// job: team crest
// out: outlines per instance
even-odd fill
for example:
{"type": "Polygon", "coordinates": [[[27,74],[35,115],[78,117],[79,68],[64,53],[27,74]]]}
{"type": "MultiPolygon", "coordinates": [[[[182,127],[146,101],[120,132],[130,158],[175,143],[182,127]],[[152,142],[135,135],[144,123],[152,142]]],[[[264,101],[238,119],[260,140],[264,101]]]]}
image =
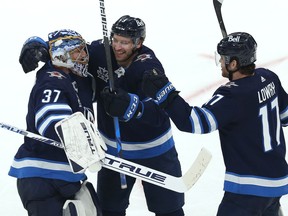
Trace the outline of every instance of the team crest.
{"type": "Polygon", "coordinates": [[[149,54],[142,54],[138,56],[137,57],[135,61],[135,62],[138,61],[144,62],[146,59],[152,59],[151,55],[149,54]]]}
{"type": "Polygon", "coordinates": [[[97,71],[97,77],[106,82],[107,82],[109,78],[108,74],[108,70],[105,68],[99,67],[97,71]]]}
{"type": "Polygon", "coordinates": [[[49,77],[55,77],[59,79],[66,78],[66,77],[59,72],[55,71],[51,72],[46,72],[50,74],[49,77]]]}

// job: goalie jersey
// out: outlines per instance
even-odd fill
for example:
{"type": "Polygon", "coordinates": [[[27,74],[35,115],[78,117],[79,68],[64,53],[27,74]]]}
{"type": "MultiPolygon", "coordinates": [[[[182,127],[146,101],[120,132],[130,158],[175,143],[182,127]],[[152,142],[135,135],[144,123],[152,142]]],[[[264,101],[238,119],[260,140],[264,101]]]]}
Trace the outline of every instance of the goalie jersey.
{"type": "MultiPolygon", "coordinates": [[[[160,62],[157,58],[152,50],[143,45],[139,52],[135,57],[132,64],[127,68],[119,67],[115,59],[115,55],[111,55],[114,73],[114,84],[116,88],[119,87],[130,93],[136,94],[143,103],[144,104],[141,115],[136,118],[132,118],[129,122],[119,122],[121,136],[122,150],[122,157],[128,159],[143,159],[158,156],[174,147],[174,142],[169,118],[166,113],[161,110],[157,104],[152,99],[147,99],[142,91],[141,83],[144,71],[154,68],[157,68],[162,71],[164,70],[160,62]]],[[[108,73],[105,56],[105,49],[101,40],[92,42],[89,48],[89,54],[90,58],[89,63],[89,71],[92,73],[96,80],[97,118],[98,128],[106,144],[108,149],[107,153],[117,156],[117,148],[114,129],[113,118],[106,114],[100,94],[104,87],[108,86],[108,73]]]]}
{"type": "Polygon", "coordinates": [[[288,167],[285,157],[286,152],[285,141],[282,127],[288,125],[288,98],[287,94],[283,88],[277,75],[267,69],[257,68],[253,76],[229,82],[217,89],[210,100],[201,107],[194,106],[190,106],[179,96],[165,109],[178,128],[183,131],[200,134],[209,133],[218,129],[224,161],[226,168],[224,190],[232,193],[254,195],[268,197],[278,197],[288,193],[288,167]]]}
{"type": "MultiPolygon", "coordinates": [[[[28,113],[26,117],[27,126],[27,130],[54,140],[60,141],[54,129],[55,123],[70,115],[75,112],[79,111],[86,114],[91,120],[93,118],[92,103],[91,79],[79,77],[72,73],[67,74],[54,68],[50,63],[46,63],[37,73],[36,77],[36,81],[30,94],[28,106],[28,113]],[[78,88],[76,84],[76,79],[82,79],[78,88]]],[[[18,178],[35,177],[49,178],[75,182],[86,178],[85,174],[74,174],[71,170],[66,156],[64,150],[31,138],[25,137],[24,142],[20,147],[14,158],[13,162],[8,175],[18,178]]]]}

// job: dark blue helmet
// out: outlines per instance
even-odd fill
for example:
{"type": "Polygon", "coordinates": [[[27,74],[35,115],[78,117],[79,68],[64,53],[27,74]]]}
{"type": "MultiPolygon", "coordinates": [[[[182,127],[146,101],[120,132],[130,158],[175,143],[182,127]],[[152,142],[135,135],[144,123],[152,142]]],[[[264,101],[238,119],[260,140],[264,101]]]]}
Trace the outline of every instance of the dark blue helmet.
{"type": "Polygon", "coordinates": [[[244,32],[236,32],[230,34],[219,42],[217,46],[217,52],[222,56],[224,56],[225,60],[225,64],[230,64],[231,60],[236,59],[238,61],[239,67],[241,67],[249,65],[255,62],[256,60],[256,56],[257,44],[253,37],[249,34],[244,32]]]}
{"type": "Polygon", "coordinates": [[[144,40],[146,36],[146,30],[145,23],[139,18],[135,18],[128,15],[124,15],[115,22],[112,27],[111,33],[111,37],[113,37],[114,34],[120,35],[125,37],[129,37],[133,39],[134,41],[139,38],[141,38],[144,40]]]}

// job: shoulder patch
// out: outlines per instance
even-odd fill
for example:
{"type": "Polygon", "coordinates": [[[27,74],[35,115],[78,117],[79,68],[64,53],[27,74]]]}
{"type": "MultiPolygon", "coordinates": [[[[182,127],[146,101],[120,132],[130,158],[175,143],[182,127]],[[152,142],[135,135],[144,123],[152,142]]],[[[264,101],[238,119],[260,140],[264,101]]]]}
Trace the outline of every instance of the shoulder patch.
{"type": "Polygon", "coordinates": [[[142,62],[148,59],[152,59],[151,54],[140,54],[142,55],[138,55],[135,61],[136,62],[137,61],[141,61],[142,62]]]}
{"type": "Polygon", "coordinates": [[[237,87],[238,85],[234,83],[236,82],[229,82],[225,84],[224,83],[223,87],[227,87],[230,88],[234,86],[237,87]]]}
{"type": "Polygon", "coordinates": [[[116,73],[118,78],[120,78],[120,77],[125,75],[125,69],[123,67],[119,67],[118,69],[113,72],[116,73]]]}
{"type": "Polygon", "coordinates": [[[55,71],[51,72],[46,72],[50,74],[49,77],[55,77],[59,79],[66,78],[66,77],[59,72],[55,71]]]}

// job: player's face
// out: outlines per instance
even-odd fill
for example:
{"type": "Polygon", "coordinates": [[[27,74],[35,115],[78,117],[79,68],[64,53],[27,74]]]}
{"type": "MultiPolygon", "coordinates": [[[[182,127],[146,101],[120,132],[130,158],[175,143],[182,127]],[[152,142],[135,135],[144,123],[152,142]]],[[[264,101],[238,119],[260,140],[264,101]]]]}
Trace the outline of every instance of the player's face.
{"type": "Polygon", "coordinates": [[[88,59],[89,57],[86,51],[86,46],[84,45],[82,46],[81,46],[77,48],[71,52],[70,53],[70,54],[72,61],[84,64],[87,64],[88,63],[88,59]]]}
{"type": "Polygon", "coordinates": [[[75,74],[82,77],[86,77],[87,75],[87,70],[89,59],[89,54],[88,54],[86,45],[82,45],[84,46],[80,46],[69,52],[70,56],[70,57],[73,63],[73,68],[70,68],[71,71],[75,74]]]}
{"type": "Polygon", "coordinates": [[[113,35],[112,42],[112,48],[116,59],[119,65],[126,67],[131,63],[133,57],[132,57],[134,53],[133,51],[135,50],[135,46],[132,39],[128,37],[124,37],[119,35],[113,35]]]}

